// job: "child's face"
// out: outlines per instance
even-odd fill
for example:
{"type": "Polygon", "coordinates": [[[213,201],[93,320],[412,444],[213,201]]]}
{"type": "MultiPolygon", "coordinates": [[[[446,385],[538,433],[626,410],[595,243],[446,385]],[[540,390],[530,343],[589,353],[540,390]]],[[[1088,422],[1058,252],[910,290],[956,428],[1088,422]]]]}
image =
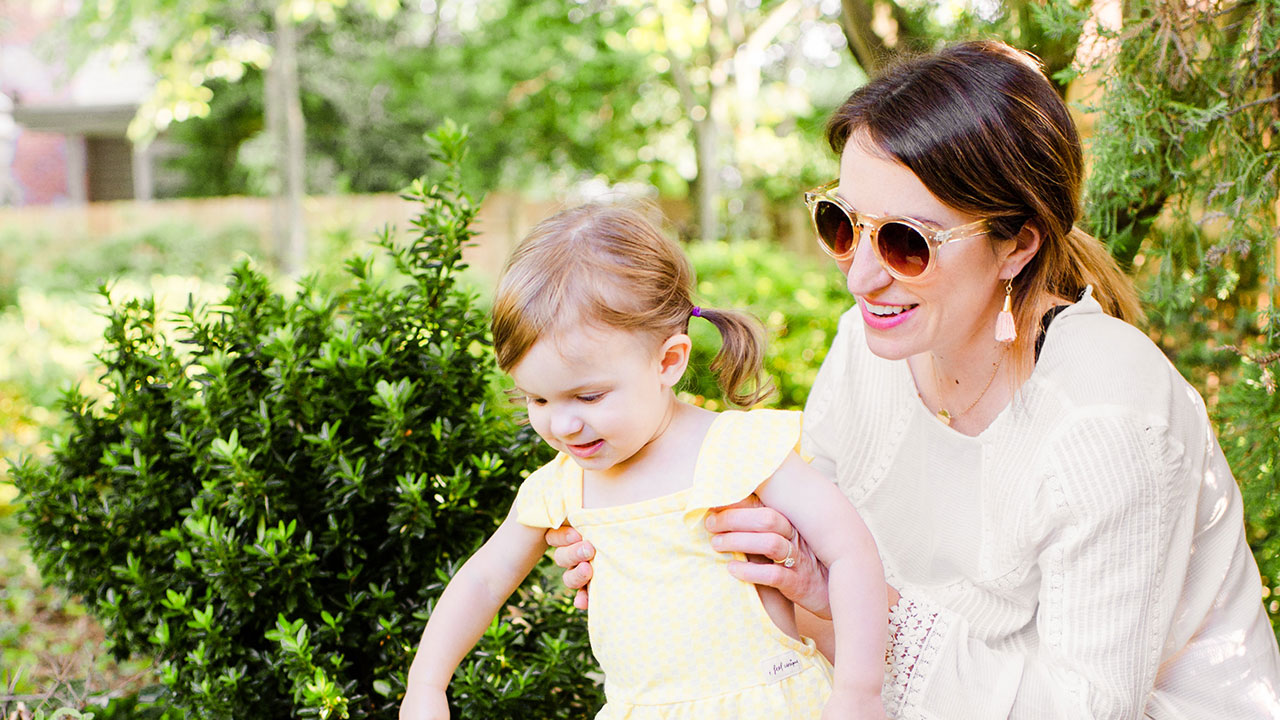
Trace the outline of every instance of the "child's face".
{"type": "Polygon", "coordinates": [[[556,450],[570,454],[583,469],[609,473],[622,471],[667,426],[675,401],[671,388],[683,370],[683,363],[673,370],[667,353],[643,335],[619,330],[587,327],[555,333],[539,339],[510,373],[518,390],[526,396],[530,422],[535,431],[556,450]]]}

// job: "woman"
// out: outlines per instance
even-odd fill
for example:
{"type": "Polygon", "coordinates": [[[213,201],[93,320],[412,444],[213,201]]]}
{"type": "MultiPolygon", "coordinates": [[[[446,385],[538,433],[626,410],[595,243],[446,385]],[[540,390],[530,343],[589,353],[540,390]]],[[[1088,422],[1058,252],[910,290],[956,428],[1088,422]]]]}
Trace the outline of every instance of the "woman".
{"type": "MultiPolygon", "coordinates": [[[[1260,576],[1244,537],[1241,500],[1198,396],[1131,321],[1140,315],[1132,287],[1097,241],[1076,228],[1083,166],[1079,140],[1066,108],[1031,58],[1002,44],[975,41],[906,61],[855,92],[831,118],[827,139],[841,158],[839,184],[805,194],[824,248],[835,258],[858,305],[845,315],[806,406],[804,448],[858,506],[884,558],[890,613],[884,698],[890,716],[906,718],[1280,718],[1280,654],[1262,604],[1260,576]]],[[[775,587],[815,614],[806,633],[826,638],[824,574],[784,516],[767,508],[734,506],[708,519],[717,549],[763,555],[781,564],[734,563],[730,570],[743,580],[775,587]]],[[[570,586],[586,585],[592,549],[569,528],[548,533],[570,586]]]]}

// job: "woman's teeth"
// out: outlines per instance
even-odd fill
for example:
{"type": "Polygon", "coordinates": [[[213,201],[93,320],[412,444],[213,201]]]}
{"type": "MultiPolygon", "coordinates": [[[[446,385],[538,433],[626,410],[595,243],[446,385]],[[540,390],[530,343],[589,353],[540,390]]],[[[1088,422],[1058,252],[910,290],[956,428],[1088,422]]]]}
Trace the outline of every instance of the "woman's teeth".
{"type": "Polygon", "coordinates": [[[868,311],[873,314],[879,316],[889,316],[898,314],[915,306],[913,305],[877,305],[868,302],[867,307],[868,311]]]}

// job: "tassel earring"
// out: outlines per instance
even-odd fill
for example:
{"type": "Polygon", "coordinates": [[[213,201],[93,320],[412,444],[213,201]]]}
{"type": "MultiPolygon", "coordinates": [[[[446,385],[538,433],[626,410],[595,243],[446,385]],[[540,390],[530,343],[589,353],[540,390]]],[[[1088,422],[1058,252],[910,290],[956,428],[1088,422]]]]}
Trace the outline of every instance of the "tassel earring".
{"type": "Polygon", "coordinates": [[[1006,286],[1006,296],[1002,311],[998,314],[995,332],[995,340],[1002,343],[1011,343],[1018,337],[1013,316],[1011,311],[1012,307],[1012,278],[1008,278],[1006,286]]]}

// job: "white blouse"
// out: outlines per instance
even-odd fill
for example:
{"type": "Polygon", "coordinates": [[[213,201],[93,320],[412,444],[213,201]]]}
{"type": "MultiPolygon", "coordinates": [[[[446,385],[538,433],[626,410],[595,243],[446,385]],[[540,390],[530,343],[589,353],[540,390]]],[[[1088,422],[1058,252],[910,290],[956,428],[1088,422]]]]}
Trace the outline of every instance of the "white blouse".
{"type": "Polygon", "coordinates": [[[805,407],[804,449],[856,504],[877,541],[887,579],[903,596],[892,612],[884,696],[890,717],[974,720],[985,718],[1280,718],[1280,654],[1263,606],[1259,573],[1245,538],[1240,494],[1213,433],[1200,397],[1141,331],[1105,314],[1089,293],[1054,319],[1035,370],[1008,407],[977,438],[961,434],[940,423],[919,399],[906,362],[880,359],[868,350],[858,310],[847,312],[805,407]]]}

